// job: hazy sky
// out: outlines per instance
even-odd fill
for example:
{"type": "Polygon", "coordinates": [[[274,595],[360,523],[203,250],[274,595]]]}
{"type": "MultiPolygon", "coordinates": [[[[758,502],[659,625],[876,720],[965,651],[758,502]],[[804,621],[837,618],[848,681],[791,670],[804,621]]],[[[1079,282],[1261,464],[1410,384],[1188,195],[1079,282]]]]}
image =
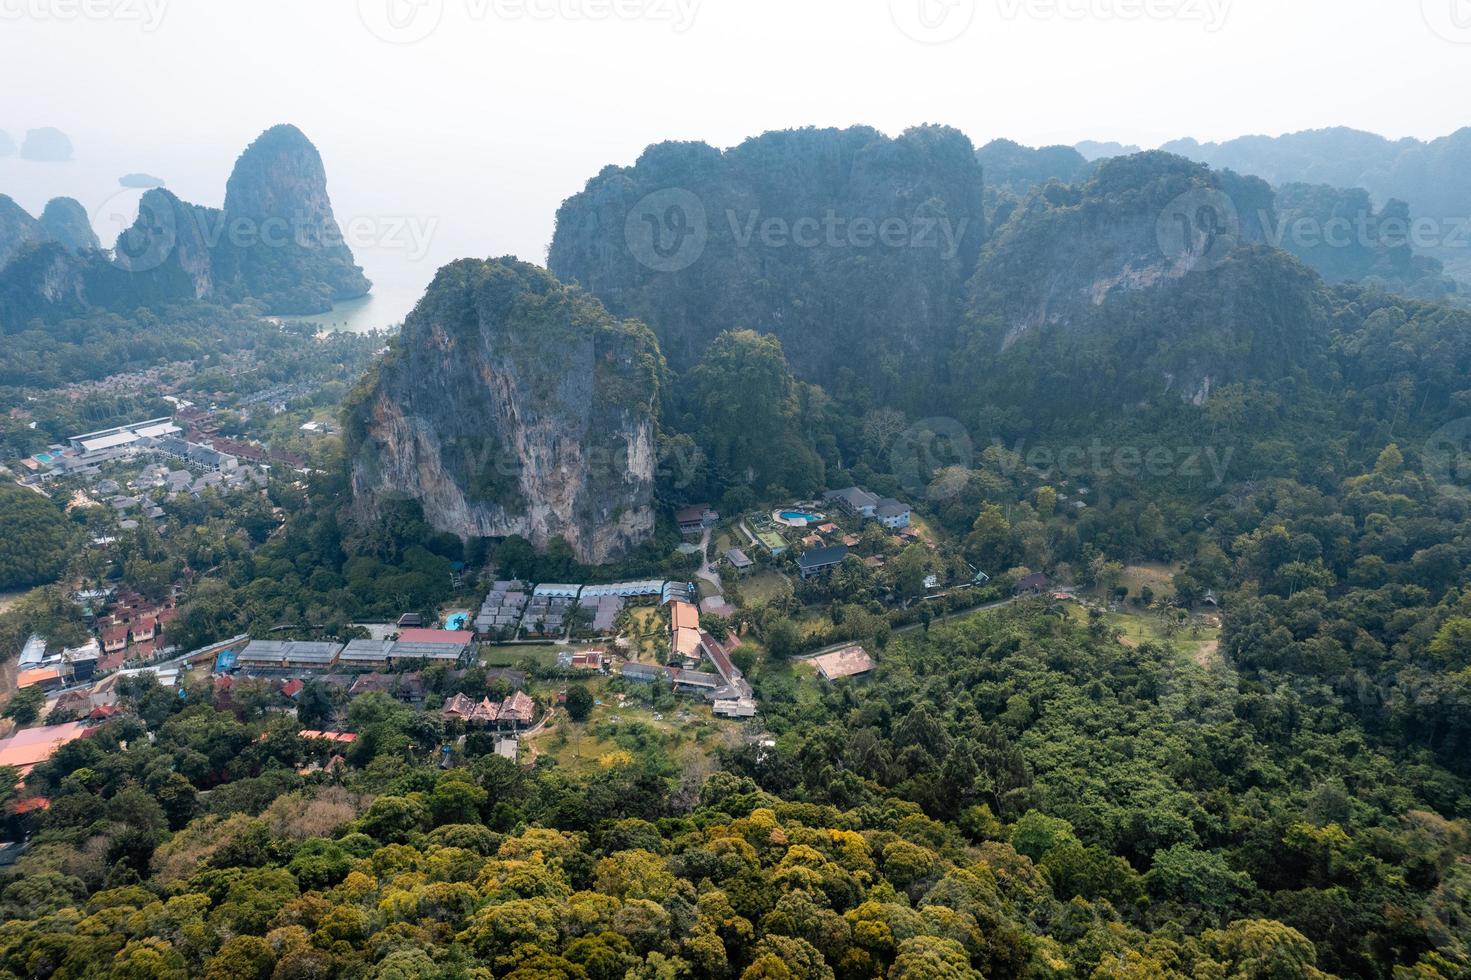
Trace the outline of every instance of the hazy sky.
{"type": "Polygon", "coordinates": [[[726,146],[769,128],[866,123],[892,134],[924,121],[954,125],[979,144],[1001,135],[1029,144],[1101,139],[1152,145],[1186,134],[1204,140],[1343,124],[1396,136],[1434,138],[1471,123],[1461,106],[1471,86],[1471,0],[141,0],[0,0],[0,127],[18,143],[32,127],[55,126],[72,137],[76,159],[63,165],[0,158],[0,189],[34,210],[56,193],[75,196],[94,213],[111,214],[120,173],[155,173],[185,199],[218,206],[231,163],[248,141],[273,122],[294,121],[321,149],[338,218],[364,218],[362,260],[374,278],[417,291],[440,263],[461,255],[513,254],[543,262],[557,204],[608,163],[630,164],[649,142],[686,138],[726,146]]]}

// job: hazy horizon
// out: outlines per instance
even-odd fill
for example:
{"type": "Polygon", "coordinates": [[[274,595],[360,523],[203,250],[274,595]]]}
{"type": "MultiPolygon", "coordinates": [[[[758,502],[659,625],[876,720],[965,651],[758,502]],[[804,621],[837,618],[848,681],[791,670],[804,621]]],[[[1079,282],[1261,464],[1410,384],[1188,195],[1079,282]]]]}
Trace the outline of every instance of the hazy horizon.
{"type": "Polygon", "coordinates": [[[1261,0],[820,0],[797,7],[757,0],[364,0],[317,5],[160,0],[0,0],[0,58],[13,95],[0,127],[18,144],[28,129],[53,126],[70,136],[74,159],[62,164],[0,157],[0,189],[35,214],[50,196],[74,196],[87,208],[107,244],[138,192],[119,194],[118,176],[135,171],[156,175],[185,200],[218,207],[233,160],[258,133],[279,121],[297,124],[322,152],[338,220],[366,219],[372,230],[352,246],[382,296],[417,293],[440,265],[457,257],[511,254],[543,264],[557,206],[606,165],[629,165],[652,142],[696,139],[724,148],[771,129],[869,125],[892,135],[923,122],[955,126],[979,146],[999,136],[1033,146],[1096,140],[1152,147],[1183,136],[1210,142],[1344,125],[1393,138],[1437,139],[1465,125],[1444,94],[1448,80],[1471,77],[1471,28],[1462,32],[1449,0],[1367,0],[1352,10],[1321,0],[1285,7],[1261,0]]]}

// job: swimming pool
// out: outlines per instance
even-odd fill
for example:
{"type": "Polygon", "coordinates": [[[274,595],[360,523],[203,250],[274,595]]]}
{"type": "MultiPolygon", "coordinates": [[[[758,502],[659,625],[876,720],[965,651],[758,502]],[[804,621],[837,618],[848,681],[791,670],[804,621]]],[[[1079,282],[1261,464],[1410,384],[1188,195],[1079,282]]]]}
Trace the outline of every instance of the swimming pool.
{"type": "Polygon", "coordinates": [[[782,511],[779,515],[783,520],[792,522],[801,521],[809,523],[815,523],[823,520],[822,515],[809,513],[798,511],[782,511]]]}
{"type": "Polygon", "coordinates": [[[457,613],[447,618],[445,625],[446,630],[453,631],[459,631],[464,630],[469,615],[465,613],[457,613]]]}

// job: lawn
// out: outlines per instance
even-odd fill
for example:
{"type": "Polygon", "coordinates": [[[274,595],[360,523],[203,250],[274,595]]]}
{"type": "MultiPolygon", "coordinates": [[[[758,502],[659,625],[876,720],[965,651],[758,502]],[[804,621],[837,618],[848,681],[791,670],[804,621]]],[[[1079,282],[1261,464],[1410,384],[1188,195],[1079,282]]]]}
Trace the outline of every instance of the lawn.
{"type": "Polygon", "coordinates": [[[763,605],[783,596],[790,591],[791,586],[785,575],[778,572],[769,570],[754,574],[740,581],[738,587],[744,606],[751,607],[763,605]]]}
{"type": "Polygon", "coordinates": [[[779,533],[774,530],[755,529],[755,533],[760,543],[766,547],[768,551],[775,553],[787,548],[787,542],[779,533]]]}
{"type": "MultiPolygon", "coordinates": [[[[1184,628],[1171,640],[1167,639],[1162,621],[1152,613],[1127,610],[1107,612],[1104,617],[1120,634],[1120,642],[1129,647],[1136,647],[1147,642],[1170,644],[1200,666],[1209,668],[1220,664],[1219,644],[1221,632],[1218,619],[1212,616],[1192,616],[1184,628]]],[[[1077,604],[1069,604],[1069,613],[1080,622],[1086,623],[1088,619],[1087,608],[1077,604]]]]}
{"type": "Polygon", "coordinates": [[[482,662],[488,667],[514,667],[526,661],[532,661],[541,666],[550,666],[556,663],[558,653],[566,647],[558,645],[546,645],[520,644],[522,645],[482,646],[482,662]]]}
{"type": "Polygon", "coordinates": [[[720,748],[736,744],[742,729],[739,723],[715,719],[709,705],[701,701],[680,699],[674,707],[660,712],[633,693],[625,694],[620,705],[619,696],[611,692],[607,678],[589,684],[598,702],[586,723],[572,723],[563,709],[557,712],[554,726],[526,743],[538,755],[550,755],[559,766],[573,771],[591,772],[610,764],[622,754],[635,757],[642,753],[653,753],[682,767],[702,758],[710,758],[720,748]]]}

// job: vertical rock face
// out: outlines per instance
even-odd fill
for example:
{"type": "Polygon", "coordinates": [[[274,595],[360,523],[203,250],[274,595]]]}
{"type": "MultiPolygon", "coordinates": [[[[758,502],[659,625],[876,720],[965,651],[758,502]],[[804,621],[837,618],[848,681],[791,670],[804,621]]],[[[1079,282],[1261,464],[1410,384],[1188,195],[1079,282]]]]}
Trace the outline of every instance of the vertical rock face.
{"type": "Polygon", "coordinates": [[[95,291],[105,300],[113,290],[130,297],[130,302],[184,297],[201,300],[216,293],[215,261],[210,244],[212,233],[223,224],[220,211],[190,204],[179,199],[171,192],[161,188],[147,191],[140,200],[138,216],[133,225],[119,236],[114,249],[114,265],[128,275],[98,277],[95,291]]]}
{"type": "Polygon", "coordinates": [[[44,240],[46,236],[39,223],[10,197],[0,194],[0,266],[4,266],[25,245],[30,242],[44,240]]]}
{"type": "Polygon", "coordinates": [[[92,227],[87,213],[81,204],[72,198],[60,197],[48,202],[38,221],[48,237],[74,252],[100,248],[100,243],[92,227]]]}
{"type": "Polygon", "coordinates": [[[325,168],[315,146],[294,126],[280,124],[266,131],[241,154],[227,183],[224,210],[228,228],[249,229],[249,241],[230,233],[222,244],[246,293],[278,296],[278,305],[301,307],[364,295],[371,286],[345,243],[328,197],[325,168]],[[281,268],[290,268],[297,282],[289,285],[278,281],[281,268]],[[313,291],[322,298],[313,303],[313,291]]]}
{"type": "Polygon", "coordinates": [[[521,535],[540,547],[561,536],[584,563],[602,563],[618,557],[652,535],[657,401],[663,365],[653,333],[640,322],[617,320],[588,295],[563,286],[544,270],[512,259],[459,261],[443,268],[408,320],[394,348],[354,395],[346,410],[353,490],[359,514],[371,518],[393,497],[417,499],[432,526],[467,538],[521,535]]]}
{"type": "Polygon", "coordinates": [[[119,236],[110,256],[100,251],[83,208],[68,198],[52,200],[39,223],[7,198],[0,196],[0,267],[35,242],[56,242],[72,254],[74,268],[64,274],[66,303],[55,303],[58,256],[50,253],[33,262],[15,263],[0,276],[0,319],[19,322],[73,315],[80,309],[99,307],[122,312],[182,300],[259,304],[266,314],[287,315],[329,311],[334,301],[364,295],[371,287],[344,240],[331,208],[321,156],[300,131],[284,124],[266,131],[242,153],[228,182],[224,210],[189,204],[159,186],[144,193],[135,222],[119,236]],[[35,278],[44,269],[46,281],[35,278]]]}
{"type": "Polygon", "coordinates": [[[642,318],[654,328],[672,367],[687,369],[724,330],[749,328],[778,337],[800,378],[833,386],[842,374],[880,399],[914,401],[909,378],[941,375],[963,311],[964,286],[985,236],[981,170],[969,139],[954,129],[924,126],[892,139],[870,128],[771,132],[723,152],[698,143],[669,143],[648,148],[632,168],[608,167],[561,206],[548,262],[555,275],[588,289],[618,315],[642,318]]]}

